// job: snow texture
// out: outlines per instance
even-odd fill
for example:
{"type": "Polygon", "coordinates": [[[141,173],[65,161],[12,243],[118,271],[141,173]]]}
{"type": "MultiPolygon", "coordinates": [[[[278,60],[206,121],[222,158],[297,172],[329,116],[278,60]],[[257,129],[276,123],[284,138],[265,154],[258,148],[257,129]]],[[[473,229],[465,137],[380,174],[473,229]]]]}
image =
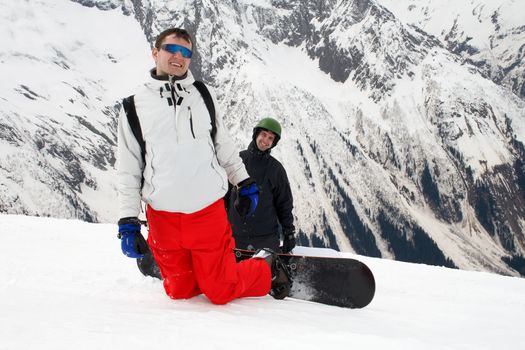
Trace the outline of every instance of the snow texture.
{"type": "Polygon", "coordinates": [[[42,349],[167,349],[230,349],[234,348],[267,349],[440,349],[525,349],[522,324],[525,307],[525,279],[480,272],[471,272],[357,256],[346,252],[342,255],[363,260],[375,274],[377,290],[374,300],[365,309],[353,310],[290,299],[279,301],[269,297],[240,299],[223,306],[212,305],[204,296],[174,301],[165,296],[161,281],[140,274],[133,259],[126,258],[120,251],[120,242],[116,237],[116,225],[88,223],[70,220],[9,215],[0,215],[0,237],[4,248],[0,258],[0,348],[8,350],[42,349]]]}

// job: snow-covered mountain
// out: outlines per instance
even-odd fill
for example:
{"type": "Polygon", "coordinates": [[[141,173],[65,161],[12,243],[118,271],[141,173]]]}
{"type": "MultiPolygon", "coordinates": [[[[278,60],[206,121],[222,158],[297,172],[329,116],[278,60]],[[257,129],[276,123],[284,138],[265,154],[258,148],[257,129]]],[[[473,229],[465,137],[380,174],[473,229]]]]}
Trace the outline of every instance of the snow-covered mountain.
{"type": "Polygon", "coordinates": [[[1,29],[0,72],[3,81],[0,92],[0,211],[36,215],[80,218],[88,221],[113,220],[115,216],[115,190],[114,175],[116,140],[116,114],[120,97],[131,92],[137,81],[146,75],[139,67],[148,67],[150,63],[147,52],[149,48],[136,22],[130,17],[122,16],[119,11],[105,12],[84,7],[69,1],[26,1],[14,2],[2,0],[0,4],[1,29]]]}
{"type": "MultiPolygon", "coordinates": [[[[111,221],[117,219],[114,175],[115,121],[119,98],[132,92],[151,64],[147,47],[158,32],[169,26],[182,26],[195,33],[196,49],[192,64],[195,75],[214,85],[219,94],[220,108],[240,148],[248,144],[252,127],[260,117],[270,116],[283,120],[284,137],[274,152],[287,168],[295,199],[295,213],[303,245],[325,246],[366,255],[511,274],[525,273],[525,146],[525,100],[508,84],[494,78],[442,38],[396,12],[386,0],[379,3],[367,0],[314,2],[265,0],[160,2],[128,0],[96,1],[77,0],[80,4],[65,1],[20,3],[16,5],[1,5],[3,22],[9,35],[2,56],[2,76],[9,76],[10,84],[1,87],[0,128],[1,165],[1,211],[78,218],[95,221],[111,221]]],[[[514,2],[499,1],[498,14],[500,28],[515,28],[516,24],[504,20],[525,6],[514,2]]],[[[512,40],[525,43],[518,34],[512,40]]]]}
{"type": "Polygon", "coordinates": [[[381,4],[389,9],[402,21],[416,26],[440,39],[449,50],[459,55],[463,61],[478,66],[482,74],[497,83],[507,87],[522,98],[525,98],[525,51],[523,45],[525,41],[525,25],[523,17],[523,3],[518,0],[497,1],[485,0],[460,1],[446,0],[439,1],[423,0],[396,1],[392,0],[377,0],[381,4]]]}

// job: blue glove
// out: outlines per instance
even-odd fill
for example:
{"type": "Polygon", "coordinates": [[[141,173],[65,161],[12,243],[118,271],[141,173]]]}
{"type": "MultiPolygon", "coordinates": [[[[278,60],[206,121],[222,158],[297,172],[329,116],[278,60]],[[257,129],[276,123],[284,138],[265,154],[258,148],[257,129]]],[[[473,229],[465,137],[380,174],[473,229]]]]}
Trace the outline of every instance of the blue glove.
{"type": "Polygon", "coordinates": [[[238,188],[238,195],[234,203],[234,206],[239,215],[244,218],[245,217],[251,215],[255,212],[258,203],[259,195],[259,190],[257,185],[254,180],[249,178],[239,183],[238,188]]]}
{"type": "Polygon", "coordinates": [[[120,219],[118,223],[118,227],[119,231],[118,236],[121,240],[121,244],[122,252],[127,256],[131,258],[144,258],[144,253],[148,250],[147,244],[144,239],[140,231],[141,229],[141,224],[138,218],[129,217],[120,219]]]}

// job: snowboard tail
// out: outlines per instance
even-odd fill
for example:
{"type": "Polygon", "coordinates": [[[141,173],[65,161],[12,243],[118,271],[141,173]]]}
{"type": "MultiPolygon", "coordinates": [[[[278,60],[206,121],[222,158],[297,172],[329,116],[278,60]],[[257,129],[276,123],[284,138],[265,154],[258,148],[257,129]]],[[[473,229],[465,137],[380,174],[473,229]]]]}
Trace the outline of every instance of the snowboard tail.
{"type": "Polygon", "coordinates": [[[160,270],[155,260],[151,251],[146,251],[148,252],[144,253],[144,257],[136,259],[139,270],[144,276],[149,276],[163,280],[161,275],[160,270]]]}

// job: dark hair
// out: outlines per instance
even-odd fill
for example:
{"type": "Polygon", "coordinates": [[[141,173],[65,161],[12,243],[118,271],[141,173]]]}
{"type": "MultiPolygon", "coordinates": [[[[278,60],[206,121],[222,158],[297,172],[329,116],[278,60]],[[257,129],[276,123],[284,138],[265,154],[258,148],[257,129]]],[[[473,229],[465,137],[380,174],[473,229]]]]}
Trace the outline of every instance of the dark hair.
{"type": "Polygon", "coordinates": [[[157,37],[155,42],[155,46],[158,50],[159,49],[164,39],[168,36],[173,34],[177,37],[182,39],[193,45],[192,40],[190,35],[189,32],[184,29],[178,28],[169,28],[160,33],[157,37]]]}

